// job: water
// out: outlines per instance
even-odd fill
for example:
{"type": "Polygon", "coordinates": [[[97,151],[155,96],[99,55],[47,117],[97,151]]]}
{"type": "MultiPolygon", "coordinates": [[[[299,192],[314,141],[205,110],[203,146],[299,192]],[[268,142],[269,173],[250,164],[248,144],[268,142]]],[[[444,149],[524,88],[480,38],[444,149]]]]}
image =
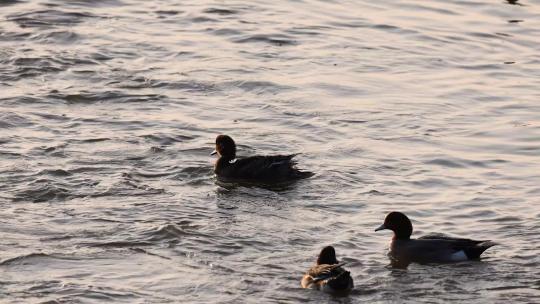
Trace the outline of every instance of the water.
{"type": "Polygon", "coordinates": [[[296,303],[302,301],[356,303],[397,302],[540,303],[540,45],[540,1],[308,1],[137,1],[133,0],[71,1],[47,0],[25,1],[0,1],[0,233],[0,301],[8,303],[181,303],[296,303]],[[373,231],[391,210],[401,210],[411,216],[417,236],[436,231],[501,243],[485,252],[483,261],[450,265],[411,265],[407,270],[391,269],[385,253],[391,234],[373,231]],[[224,188],[217,185],[211,171],[215,158],[209,156],[216,134],[230,134],[240,146],[240,155],[302,152],[299,167],[317,172],[316,176],[281,191],[251,187],[224,188]],[[333,245],[352,273],[356,287],[351,295],[342,299],[299,288],[301,276],[324,245],[333,245]]]}

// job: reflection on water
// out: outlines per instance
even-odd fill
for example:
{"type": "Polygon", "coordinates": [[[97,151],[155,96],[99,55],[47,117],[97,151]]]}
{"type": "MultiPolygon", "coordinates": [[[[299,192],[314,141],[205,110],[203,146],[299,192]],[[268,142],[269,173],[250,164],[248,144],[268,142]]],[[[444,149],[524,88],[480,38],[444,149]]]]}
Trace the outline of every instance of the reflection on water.
{"type": "Polygon", "coordinates": [[[172,302],[292,302],[309,301],[357,303],[370,302],[540,302],[539,285],[540,186],[539,45],[540,7],[532,1],[376,1],[290,1],[275,3],[260,1],[154,1],[116,0],[82,1],[0,1],[0,206],[2,210],[0,252],[0,300],[7,302],[172,302]],[[385,214],[395,209],[411,215],[416,235],[442,231],[478,239],[491,239],[501,244],[484,253],[482,261],[447,265],[409,265],[406,270],[388,267],[388,237],[371,231],[385,214]],[[240,155],[300,153],[301,166],[317,174],[312,178],[278,189],[255,186],[218,184],[213,176],[213,157],[209,157],[216,135],[226,133],[240,140],[240,155]],[[323,246],[334,245],[353,276],[356,289],[343,300],[299,288],[300,278],[323,246]]]}
{"type": "Polygon", "coordinates": [[[509,4],[514,5],[520,5],[520,6],[524,4],[519,3],[519,0],[506,0],[509,4]]]}

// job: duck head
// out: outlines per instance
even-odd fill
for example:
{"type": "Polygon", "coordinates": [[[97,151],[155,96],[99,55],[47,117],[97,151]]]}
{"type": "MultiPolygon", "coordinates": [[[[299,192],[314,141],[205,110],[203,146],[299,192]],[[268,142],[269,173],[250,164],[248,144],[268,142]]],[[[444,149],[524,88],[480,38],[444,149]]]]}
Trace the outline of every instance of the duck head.
{"type": "Polygon", "coordinates": [[[234,141],[230,136],[226,135],[218,135],[216,138],[216,145],[215,150],[210,154],[213,155],[217,153],[219,156],[224,157],[228,159],[232,159],[236,158],[236,146],[234,141]]]}
{"type": "Polygon", "coordinates": [[[330,246],[325,246],[321,251],[317,260],[317,265],[327,264],[331,265],[336,264],[338,264],[334,247],[330,246]]]}
{"type": "Polygon", "coordinates": [[[374,230],[377,231],[386,229],[394,231],[394,239],[399,239],[406,240],[410,239],[413,229],[412,224],[408,217],[404,214],[400,212],[390,212],[386,217],[383,224],[374,230]]]}

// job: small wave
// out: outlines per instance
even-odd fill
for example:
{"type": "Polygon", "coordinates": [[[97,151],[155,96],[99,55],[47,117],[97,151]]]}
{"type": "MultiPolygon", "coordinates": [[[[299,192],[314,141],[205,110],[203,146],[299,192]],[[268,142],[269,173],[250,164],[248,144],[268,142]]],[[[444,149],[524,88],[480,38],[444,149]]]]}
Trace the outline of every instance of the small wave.
{"type": "Polygon", "coordinates": [[[40,258],[49,257],[49,255],[42,253],[32,253],[25,255],[19,256],[5,260],[0,262],[0,266],[7,266],[15,264],[20,264],[27,260],[33,259],[36,258],[40,258]]]}
{"type": "MultiPolygon", "coordinates": [[[[31,36],[31,33],[23,32],[24,33],[16,32],[1,32],[0,35],[0,41],[19,41],[24,40],[30,36],[31,36]]],[[[1,3],[0,5],[1,7],[1,3]]]]}
{"type": "Polygon", "coordinates": [[[238,30],[227,28],[223,28],[221,29],[211,30],[212,33],[219,36],[229,36],[238,35],[242,33],[238,30]]]}
{"type": "Polygon", "coordinates": [[[196,166],[186,167],[182,168],[180,172],[176,174],[173,178],[179,180],[186,181],[191,184],[192,183],[203,183],[212,179],[213,173],[213,168],[207,165],[205,166],[196,166]]]}
{"type": "Polygon", "coordinates": [[[286,35],[280,34],[275,35],[259,34],[254,34],[256,35],[251,35],[233,39],[233,42],[240,43],[251,43],[255,42],[260,43],[266,43],[278,46],[288,46],[297,45],[298,43],[297,41],[286,35]]]}
{"type": "Polygon", "coordinates": [[[175,166],[173,167],[167,168],[159,168],[162,170],[155,170],[151,171],[145,170],[136,170],[138,171],[131,173],[134,175],[138,177],[147,178],[154,178],[168,176],[175,174],[178,168],[175,166]]]}
{"type": "Polygon", "coordinates": [[[55,157],[65,157],[65,153],[64,150],[67,145],[65,144],[59,144],[61,145],[51,146],[44,146],[33,149],[30,154],[33,155],[43,155],[55,157]]]}
{"type": "Polygon", "coordinates": [[[156,229],[153,229],[147,232],[146,233],[147,237],[147,241],[156,242],[156,241],[177,240],[184,238],[186,236],[200,236],[206,238],[213,238],[209,235],[196,231],[202,227],[198,225],[194,225],[188,221],[183,221],[176,225],[172,224],[168,224],[160,226],[156,229]]]}
{"type": "Polygon", "coordinates": [[[9,128],[28,127],[34,124],[33,123],[30,119],[29,119],[24,116],[19,115],[14,113],[0,113],[0,128],[9,128]]]}
{"type": "Polygon", "coordinates": [[[85,7],[89,7],[93,8],[98,7],[105,7],[120,6],[124,5],[124,2],[119,0],[90,0],[92,1],[86,0],[72,0],[68,1],[61,1],[61,5],[64,6],[68,5],[70,6],[85,7]]]}
{"type": "Polygon", "coordinates": [[[80,245],[90,246],[88,247],[109,248],[120,248],[133,247],[148,246],[152,246],[153,244],[149,242],[139,241],[112,241],[108,242],[97,242],[83,243],[80,245]]]}
{"type": "Polygon", "coordinates": [[[208,93],[218,91],[218,87],[214,83],[195,80],[184,80],[182,81],[162,81],[154,82],[151,87],[156,88],[167,88],[177,90],[181,90],[189,92],[199,92],[208,93]]]}
{"type": "Polygon", "coordinates": [[[435,165],[452,168],[466,168],[470,167],[485,168],[490,168],[494,164],[498,164],[507,162],[504,160],[498,159],[478,161],[454,158],[448,158],[444,159],[440,158],[437,158],[426,161],[425,164],[435,165]]]}
{"type": "Polygon", "coordinates": [[[155,154],[165,152],[165,149],[161,147],[158,147],[154,146],[150,148],[150,152],[153,153],[157,153],[155,154]]]}
{"type": "Polygon", "coordinates": [[[13,199],[17,202],[29,202],[38,203],[56,201],[64,201],[75,198],[89,196],[96,191],[93,189],[100,183],[96,180],[75,175],[75,172],[70,169],[43,169],[38,172],[30,176],[29,182],[20,182],[22,190],[16,192],[13,199]]]}
{"type": "Polygon", "coordinates": [[[196,23],[216,22],[218,20],[207,17],[201,16],[197,16],[199,17],[194,17],[190,19],[191,22],[196,23]]]}
{"type": "Polygon", "coordinates": [[[156,188],[144,184],[140,184],[140,182],[134,179],[132,175],[124,172],[123,176],[124,180],[116,183],[109,187],[104,191],[96,193],[94,192],[87,196],[94,197],[121,196],[134,196],[155,195],[164,193],[166,191],[164,189],[156,188]]]}
{"type": "Polygon", "coordinates": [[[182,11],[174,10],[158,10],[153,12],[159,16],[159,17],[170,16],[175,16],[181,13],[182,13],[182,11]]]}
{"type": "Polygon", "coordinates": [[[12,258],[7,259],[0,262],[0,266],[4,266],[23,265],[30,262],[31,261],[35,260],[52,259],[75,260],[76,258],[65,256],[61,256],[49,254],[41,253],[29,253],[31,254],[22,255],[12,258]]]}
{"type": "Polygon", "coordinates": [[[209,9],[205,9],[203,12],[208,14],[225,15],[234,15],[239,13],[238,11],[230,9],[220,8],[207,8],[209,9]]]}
{"type": "Polygon", "coordinates": [[[276,94],[283,91],[290,90],[294,89],[294,87],[283,85],[278,84],[273,82],[265,81],[233,81],[229,82],[223,83],[224,86],[229,87],[233,87],[241,89],[247,92],[252,92],[256,94],[269,93],[276,94]]]}
{"type": "Polygon", "coordinates": [[[112,139],[110,138],[105,137],[103,138],[95,138],[81,139],[80,142],[83,143],[94,143],[108,141],[112,139]]]}
{"type": "Polygon", "coordinates": [[[30,37],[30,39],[42,43],[52,43],[56,44],[61,43],[72,43],[78,41],[80,38],[80,36],[74,32],[70,31],[54,31],[46,33],[39,33],[30,37]]]}
{"type": "Polygon", "coordinates": [[[157,254],[150,252],[141,248],[130,248],[131,250],[135,252],[144,254],[158,257],[169,260],[171,260],[171,258],[157,254]]]}
{"type": "Polygon", "coordinates": [[[85,19],[95,17],[95,16],[87,13],[73,12],[68,12],[57,10],[39,10],[37,11],[28,12],[26,13],[16,14],[8,16],[7,20],[17,23],[20,26],[24,28],[27,27],[37,27],[66,26],[77,24],[83,22],[85,19]]]}
{"type": "Polygon", "coordinates": [[[72,196],[72,193],[66,188],[55,185],[49,182],[45,183],[42,183],[35,185],[30,186],[26,189],[20,192],[15,195],[15,201],[30,201],[35,203],[39,203],[54,200],[64,200],[72,196]]]}
{"type": "Polygon", "coordinates": [[[73,94],[56,92],[51,93],[47,95],[47,98],[62,101],[68,104],[87,104],[110,101],[112,102],[119,103],[145,102],[159,100],[161,95],[151,94],[127,94],[117,91],[92,92],[82,91],[82,92],[73,94]]]}
{"type": "Polygon", "coordinates": [[[4,0],[0,2],[0,7],[5,6],[7,6],[21,3],[24,1],[16,0],[4,0]]]}
{"type": "Polygon", "coordinates": [[[38,173],[40,175],[48,175],[58,177],[63,177],[72,175],[70,172],[62,169],[45,169],[47,170],[43,170],[38,173]]]}
{"type": "Polygon", "coordinates": [[[526,6],[518,1],[520,0],[506,0],[506,4],[507,3],[511,5],[524,6],[526,6]]]}
{"type": "MultiPolygon", "coordinates": [[[[77,57],[77,55],[69,53],[60,53],[50,56],[42,56],[44,57],[30,56],[26,57],[21,55],[14,56],[3,62],[6,67],[6,73],[0,73],[0,80],[11,81],[17,81],[22,79],[35,77],[50,73],[56,73],[64,71],[74,66],[90,64],[95,64],[94,61],[77,57]]],[[[43,102],[43,100],[41,99],[25,96],[24,99],[20,98],[16,99],[18,103],[43,102]]]]}
{"type": "Polygon", "coordinates": [[[161,145],[162,146],[166,146],[171,145],[175,143],[189,141],[189,140],[193,140],[195,138],[193,136],[183,135],[172,135],[160,133],[155,133],[157,134],[152,134],[144,135],[140,136],[143,138],[157,143],[161,145]]]}
{"type": "Polygon", "coordinates": [[[32,114],[44,119],[56,121],[61,122],[69,121],[71,119],[64,114],[62,114],[61,115],[50,113],[45,113],[33,112],[32,114]]]}

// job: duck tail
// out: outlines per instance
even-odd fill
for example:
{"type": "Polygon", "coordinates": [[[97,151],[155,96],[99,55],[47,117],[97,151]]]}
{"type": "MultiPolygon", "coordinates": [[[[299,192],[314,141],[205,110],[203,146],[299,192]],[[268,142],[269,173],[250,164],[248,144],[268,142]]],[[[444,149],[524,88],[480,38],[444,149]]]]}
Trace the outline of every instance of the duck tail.
{"type": "Polygon", "coordinates": [[[309,178],[316,174],[312,173],[314,172],[306,171],[296,170],[295,174],[296,178],[301,179],[309,178]]]}
{"type": "Polygon", "coordinates": [[[479,259],[481,254],[488,249],[493,246],[497,245],[497,243],[487,240],[489,241],[483,241],[475,245],[464,249],[465,254],[466,254],[469,259],[479,259]]]}
{"type": "Polygon", "coordinates": [[[296,154],[292,154],[285,156],[289,165],[289,167],[291,170],[290,174],[292,178],[297,179],[304,179],[309,178],[316,174],[312,172],[308,171],[304,171],[296,168],[297,162],[293,158],[302,153],[294,153],[296,154]]]}
{"type": "Polygon", "coordinates": [[[353,285],[353,280],[351,276],[349,271],[343,271],[338,275],[328,280],[328,284],[333,290],[338,291],[344,291],[352,289],[353,285]]]}

